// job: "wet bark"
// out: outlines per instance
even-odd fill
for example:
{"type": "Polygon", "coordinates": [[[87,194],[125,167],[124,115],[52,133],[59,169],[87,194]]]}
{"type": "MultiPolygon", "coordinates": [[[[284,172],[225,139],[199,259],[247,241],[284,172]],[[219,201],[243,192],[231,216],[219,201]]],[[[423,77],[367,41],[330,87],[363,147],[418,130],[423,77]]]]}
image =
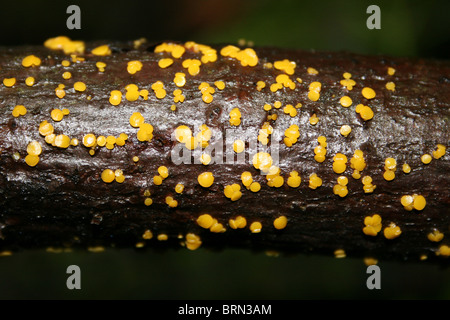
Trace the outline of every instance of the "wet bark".
{"type": "Polygon", "coordinates": [[[0,199],[1,251],[13,251],[51,247],[79,248],[98,247],[182,248],[186,234],[193,233],[201,237],[201,248],[217,249],[230,246],[252,250],[273,250],[292,253],[332,254],[339,248],[349,257],[366,257],[447,263],[450,259],[438,249],[444,245],[450,246],[449,183],[449,153],[427,164],[422,163],[420,156],[434,152],[439,144],[449,146],[450,62],[444,61],[379,56],[266,48],[254,48],[260,60],[255,67],[243,66],[235,59],[221,56],[217,47],[218,61],[201,64],[199,75],[192,76],[181,64],[185,59],[200,59],[201,53],[188,50],[170,66],[163,69],[158,66],[158,59],[170,57],[170,53],[153,53],[155,46],[145,44],[135,49],[131,43],[111,43],[112,55],[102,57],[91,54],[90,50],[103,43],[86,44],[84,61],[73,62],[67,68],[61,65],[62,60],[72,60],[69,55],[42,47],[0,48],[0,79],[16,77],[16,84],[10,88],[0,84],[0,199]],[[206,165],[199,163],[175,164],[171,151],[179,145],[172,134],[179,125],[187,125],[195,134],[203,123],[212,131],[210,146],[226,137],[223,147],[237,139],[246,141],[245,162],[227,161],[206,165]],[[261,143],[253,144],[266,120],[273,127],[266,150],[273,153],[278,143],[278,166],[285,183],[280,187],[269,187],[266,176],[252,165],[252,155],[265,148],[261,143]],[[296,86],[271,92],[270,86],[283,71],[267,65],[287,58],[296,63],[295,73],[289,76],[296,86]],[[48,144],[39,132],[39,125],[44,119],[53,125],[55,133],[78,139],[79,145],[62,148],[48,144]],[[366,166],[360,176],[371,176],[376,189],[370,193],[364,193],[362,179],[353,179],[350,162],[355,150],[362,150],[366,166]],[[83,144],[83,137],[90,133],[106,137],[127,134],[128,138],[123,146],[87,148],[83,144]],[[154,128],[152,141],[141,142],[137,138],[138,129],[129,124],[130,115],[138,111],[154,128]],[[406,211],[400,201],[402,195],[422,194],[427,201],[425,209],[406,211]],[[214,233],[197,225],[197,216],[208,213],[225,227],[226,232],[214,233]],[[375,237],[363,234],[364,218],[375,214],[382,217],[382,229],[375,237]],[[25,161],[28,144],[35,139],[43,148],[38,165],[31,167],[25,161]],[[129,83],[149,91],[148,100],[127,101],[125,88],[129,83]],[[327,137],[326,160],[320,164],[313,158],[318,136],[327,137]],[[241,173],[248,170],[261,186],[260,192],[251,192],[241,183],[241,173]],[[103,182],[100,175],[107,168],[123,170],[124,182],[103,182]],[[300,135],[296,143],[288,148],[283,141],[285,130],[292,124],[298,125],[300,135]],[[385,160],[388,156],[397,160],[395,179],[389,182],[383,178],[385,160]],[[348,176],[348,195],[341,197],[332,192],[338,176],[348,176]],[[346,170],[339,175],[333,171],[333,158],[338,152],[347,156],[346,170]],[[234,202],[224,195],[225,185],[240,184],[242,197],[234,202]],[[196,177],[206,170],[214,174],[214,184],[207,189],[199,185],[196,177]],[[204,81],[215,89],[212,102],[206,104],[198,87],[204,81]],[[392,222],[401,228],[401,236],[387,240],[382,231],[392,222]],[[309,84],[315,81],[322,83],[319,101],[308,99],[309,84]],[[160,166],[167,166],[170,175],[159,186],[152,181],[160,166]],[[374,117],[366,121],[354,110],[360,103],[373,109],[374,117]],[[41,66],[22,67],[22,59],[31,54],[42,58],[41,66]],[[131,76],[126,70],[129,60],[140,60],[143,64],[142,70],[131,76]],[[229,219],[245,216],[248,226],[236,230],[229,227],[229,219]],[[161,80],[167,93],[163,99],[157,98],[150,85],[161,80]],[[235,108],[241,111],[241,124],[237,127],[230,124],[229,112],[235,108]],[[298,171],[302,181],[298,188],[288,186],[289,172],[298,171]],[[112,106],[109,100],[111,90],[120,90],[123,95],[120,105],[112,106]],[[70,109],[62,121],[51,120],[51,109],[70,109]],[[324,182],[318,189],[309,188],[309,178],[315,172],[324,182]],[[340,83],[346,71],[356,83],[351,91],[340,83]],[[273,220],[282,215],[287,217],[287,226],[281,230],[274,228],[273,220]],[[176,72],[186,73],[186,84],[179,88],[173,82],[176,72]],[[433,243],[426,236],[434,230],[444,233],[444,239],[433,243]],[[302,104],[293,118],[284,112],[284,106],[302,104]],[[24,105],[28,111],[24,116],[14,117],[12,111],[16,105],[24,105]],[[360,93],[365,86],[374,89],[376,97],[368,100],[360,93]],[[254,220],[262,223],[261,233],[252,233],[248,227],[254,220]],[[180,88],[186,100],[175,104],[173,92],[180,88]],[[65,85],[65,97],[56,97],[55,89],[60,83],[65,85]],[[343,107],[339,101],[343,95],[352,98],[351,107],[343,107]],[[340,134],[341,125],[350,125],[352,131],[346,138],[340,134]],[[72,86],[78,81],[86,83],[86,91],[78,92],[72,86]],[[95,64],[98,60],[106,63],[105,72],[100,72],[95,64]],[[26,86],[25,79],[31,75],[37,80],[33,86],[26,86]],[[165,202],[169,195],[179,204],[172,208],[165,202]],[[407,174],[402,171],[402,163],[408,163],[413,170],[407,174]],[[309,124],[313,113],[320,119],[316,125],[309,124]],[[154,235],[152,239],[141,238],[147,229],[154,235]],[[219,91],[214,81],[223,81],[226,87],[219,91]],[[175,185],[184,184],[183,193],[175,193],[175,185]],[[265,81],[266,87],[257,91],[257,81],[265,81]],[[387,82],[396,83],[394,92],[386,88],[387,82]],[[61,75],[71,71],[72,77],[66,81],[61,75]],[[160,233],[168,236],[167,241],[157,240],[160,233]],[[281,101],[282,108],[274,108],[274,101],[281,101]],[[272,110],[264,111],[264,104],[272,104],[272,110]],[[309,67],[317,69],[318,75],[307,71],[309,67]],[[388,75],[388,67],[395,68],[395,74],[388,75]],[[152,198],[152,205],[145,205],[145,198],[152,198]],[[266,118],[277,113],[277,120],[266,118]]]}

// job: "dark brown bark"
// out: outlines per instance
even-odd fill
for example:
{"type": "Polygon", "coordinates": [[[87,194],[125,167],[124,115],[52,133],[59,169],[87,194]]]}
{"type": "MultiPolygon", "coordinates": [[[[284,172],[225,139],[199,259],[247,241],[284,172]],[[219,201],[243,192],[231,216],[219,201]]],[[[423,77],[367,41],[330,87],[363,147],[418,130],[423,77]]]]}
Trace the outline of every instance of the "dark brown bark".
{"type": "Polygon", "coordinates": [[[422,154],[432,154],[438,144],[449,145],[450,62],[351,54],[256,48],[260,63],[254,67],[244,67],[235,59],[222,57],[219,52],[217,61],[201,65],[199,74],[193,77],[180,65],[186,58],[199,59],[201,54],[189,50],[166,69],[158,68],[157,61],[163,57],[170,57],[169,53],[153,53],[154,46],[144,45],[135,50],[131,44],[111,44],[112,55],[104,57],[93,56],[90,52],[97,44],[87,44],[84,60],[63,68],[60,61],[71,58],[61,52],[39,47],[0,48],[0,79],[15,77],[18,81],[11,89],[0,84],[0,195],[1,251],[48,247],[128,247],[143,242],[147,248],[179,247],[187,232],[201,236],[202,248],[234,247],[292,252],[333,254],[336,249],[343,249],[348,256],[417,261],[427,255],[427,260],[448,264],[449,258],[437,253],[442,245],[450,246],[449,183],[449,153],[425,166],[421,161],[422,154]],[[251,129],[256,137],[268,114],[278,114],[277,120],[270,122],[280,141],[279,164],[285,184],[279,188],[267,186],[267,178],[248,161],[252,151],[247,144],[245,164],[174,164],[169,153],[178,143],[171,138],[176,126],[185,125],[195,132],[203,123],[212,129],[212,142],[230,129],[229,112],[236,107],[240,109],[242,122],[232,134],[231,142],[239,137],[239,130],[251,129]],[[282,71],[263,67],[265,63],[284,59],[296,62],[295,74],[289,77],[296,82],[296,89],[283,88],[274,93],[269,88],[282,71]],[[82,143],[83,136],[89,133],[106,136],[126,133],[129,137],[125,145],[110,150],[98,146],[93,157],[82,143]],[[384,237],[383,230],[375,237],[363,234],[364,218],[378,213],[382,218],[383,229],[393,222],[401,228],[403,234],[391,241],[384,237]],[[53,124],[56,133],[79,139],[80,145],[63,149],[47,144],[39,133],[39,125],[44,119],[53,124]],[[366,165],[361,175],[373,177],[374,193],[364,193],[361,179],[351,178],[350,160],[357,149],[363,150],[366,165]],[[140,142],[128,120],[133,112],[140,112],[154,128],[151,142],[140,142]],[[227,228],[225,233],[214,233],[197,225],[196,219],[202,213],[209,213],[227,228]],[[400,203],[402,195],[422,194],[428,203],[423,210],[406,211],[400,203]],[[218,79],[226,83],[224,91],[216,89],[211,103],[203,103],[198,86],[204,81],[213,86],[218,79]],[[131,83],[149,91],[149,100],[126,101],[124,87],[131,83]],[[27,145],[35,139],[44,148],[36,167],[26,165],[27,145]],[[174,76],[177,71],[186,73],[186,85],[180,88],[186,98],[182,103],[173,103],[174,76]],[[123,183],[104,183],[100,176],[105,168],[122,169],[126,178],[123,183]],[[283,142],[284,132],[292,123],[300,127],[299,141],[289,149],[283,142]],[[328,145],[326,159],[322,164],[313,159],[318,136],[326,136],[328,145]],[[262,187],[256,194],[248,190],[241,183],[241,174],[249,170],[262,187]],[[389,156],[397,160],[396,178],[392,181],[383,179],[384,162],[389,156]],[[346,172],[339,174],[332,172],[333,155],[344,153],[348,159],[346,172]],[[339,175],[348,176],[348,196],[341,198],[332,192],[339,175]],[[234,183],[241,184],[242,199],[232,201],[224,196],[224,187],[234,183]],[[359,103],[370,106],[374,112],[374,118],[365,122],[354,110],[359,103]],[[308,85],[314,81],[322,82],[320,99],[314,102],[308,99],[308,85]],[[213,172],[215,179],[211,188],[202,188],[196,178],[203,171],[213,172]],[[23,58],[31,54],[41,57],[42,65],[25,69],[21,64],[23,58]],[[71,112],[60,122],[53,122],[49,114],[53,108],[68,108],[71,112]],[[228,226],[228,220],[239,215],[247,219],[247,228],[234,230],[228,226]],[[144,69],[134,75],[127,74],[126,67],[129,60],[141,60],[144,69]],[[170,174],[158,187],[153,180],[160,165],[166,165],[170,174]],[[168,95],[162,99],[156,98],[150,85],[161,80],[168,95]],[[292,169],[298,171],[302,181],[298,188],[289,187],[286,182],[292,169]],[[340,84],[344,72],[349,72],[357,84],[349,91],[340,84]],[[124,94],[119,106],[108,103],[111,90],[121,90],[124,94]],[[324,185],[314,190],[307,185],[312,172],[322,178],[324,185]],[[303,104],[295,117],[284,114],[283,107],[287,104],[303,104]],[[286,229],[278,230],[273,227],[273,220],[282,215],[288,218],[286,229]],[[427,234],[435,229],[444,234],[444,239],[438,243],[427,240],[427,234]],[[11,115],[14,106],[22,104],[27,108],[27,115],[16,118],[11,115]],[[374,88],[377,97],[369,100],[360,94],[363,87],[374,88]],[[260,221],[263,227],[259,234],[251,233],[248,226],[252,221],[260,221]],[[282,108],[264,112],[264,104],[278,101],[282,102],[282,108]],[[59,83],[65,84],[66,96],[60,100],[54,93],[59,83]],[[349,108],[342,107],[338,99],[347,94],[354,101],[349,108]],[[353,127],[350,135],[344,138],[338,131],[344,123],[353,127]],[[88,88],[83,92],[74,92],[73,83],[83,81],[88,88]],[[168,195],[179,201],[176,208],[169,207],[164,200],[168,195]],[[103,61],[107,64],[105,73],[97,71],[95,61],[103,61]],[[23,81],[29,76],[36,77],[36,84],[29,88],[23,81]],[[185,185],[184,193],[178,195],[173,189],[178,182],[185,185]],[[146,207],[144,191],[151,191],[152,205],[146,207]],[[151,230],[154,236],[150,241],[141,239],[145,230],[151,230]],[[413,172],[405,174],[400,166],[407,161],[413,172]],[[315,113],[320,120],[313,127],[308,120],[315,113]],[[395,91],[388,91],[385,86],[390,80],[396,84],[395,91]],[[265,81],[267,87],[257,92],[256,82],[265,81]],[[62,78],[63,71],[70,71],[73,77],[67,81],[62,78]],[[168,241],[157,241],[157,234],[168,234],[168,241]],[[308,74],[307,67],[317,68],[319,74],[308,74]],[[387,75],[388,66],[396,69],[395,75],[387,75]],[[169,110],[172,104],[178,105],[176,112],[169,110]],[[17,151],[21,156],[19,160],[12,158],[17,151]]]}

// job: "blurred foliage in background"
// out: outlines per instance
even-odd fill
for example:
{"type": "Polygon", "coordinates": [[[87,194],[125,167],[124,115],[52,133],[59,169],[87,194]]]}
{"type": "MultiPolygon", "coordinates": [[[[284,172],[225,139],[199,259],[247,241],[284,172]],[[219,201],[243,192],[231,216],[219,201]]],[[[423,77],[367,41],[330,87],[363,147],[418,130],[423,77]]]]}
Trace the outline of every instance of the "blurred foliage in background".
{"type": "MultiPolygon", "coordinates": [[[[81,40],[132,40],[145,37],[151,42],[167,40],[194,41],[201,43],[236,43],[240,39],[252,40],[256,46],[271,46],[323,50],[342,50],[368,54],[381,54],[449,59],[449,1],[346,1],[228,0],[116,1],[26,1],[4,2],[0,10],[0,45],[42,44],[47,38],[62,35],[81,40]],[[66,25],[66,9],[71,3],[81,7],[81,30],[67,30],[66,25]],[[376,3],[381,9],[381,30],[366,29],[367,7],[376,3]]],[[[263,254],[231,249],[220,252],[211,252],[200,249],[194,252],[183,250],[170,251],[164,254],[151,252],[139,253],[129,250],[108,250],[103,253],[61,253],[31,252],[0,258],[0,299],[241,299],[450,299],[450,270],[419,263],[379,262],[382,272],[382,290],[368,290],[366,286],[366,267],[361,260],[316,256],[269,257],[263,254]],[[72,292],[66,288],[66,267],[72,264],[80,266],[82,274],[82,290],[72,292]]]]}
{"type": "Polygon", "coordinates": [[[415,1],[411,0],[383,1],[347,1],[239,0],[182,0],[160,1],[115,0],[107,1],[37,1],[23,0],[19,5],[14,2],[4,2],[0,11],[1,34],[0,41],[1,45],[26,44],[42,44],[47,38],[63,34],[75,39],[90,40],[133,40],[144,36],[151,41],[174,40],[186,41],[190,40],[206,43],[235,43],[241,38],[252,41],[259,46],[272,46],[324,50],[343,50],[365,53],[448,58],[450,48],[448,15],[450,11],[450,3],[445,0],[415,1]],[[76,4],[82,9],[81,30],[67,30],[66,25],[66,8],[71,4],[76,4]],[[366,21],[369,16],[365,11],[370,4],[377,4],[381,10],[381,30],[370,30],[366,28],[366,21]]]}

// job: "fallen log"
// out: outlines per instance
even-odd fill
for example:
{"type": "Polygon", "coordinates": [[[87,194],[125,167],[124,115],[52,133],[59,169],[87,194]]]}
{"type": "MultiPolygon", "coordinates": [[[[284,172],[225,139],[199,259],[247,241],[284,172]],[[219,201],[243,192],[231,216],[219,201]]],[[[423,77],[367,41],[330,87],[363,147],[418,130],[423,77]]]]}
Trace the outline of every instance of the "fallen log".
{"type": "Polygon", "coordinates": [[[218,248],[231,247],[297,253],[331,254],[342,256],[448,263],[450,254],[449,175],[449,157],[445,150],[449,140],[450,66],[449,61],[268,48],[248,48],[229,45],[217,46],[171,42],[149,44],[142,39],[127,43],[85,42],[59,37],[47,40],[44,46],[0,47],[0,250],[4,253],[41,248],[87,248],[94,251],[110,247],[165,248],[218,248]]]}

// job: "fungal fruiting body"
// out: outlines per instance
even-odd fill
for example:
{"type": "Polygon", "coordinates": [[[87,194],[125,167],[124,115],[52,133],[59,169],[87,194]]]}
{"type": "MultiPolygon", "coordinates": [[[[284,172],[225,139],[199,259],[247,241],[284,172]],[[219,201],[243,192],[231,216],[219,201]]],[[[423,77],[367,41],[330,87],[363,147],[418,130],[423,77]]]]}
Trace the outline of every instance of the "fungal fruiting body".
{"type": "Polygon", "coordinates": [[[373,89],[368,87],[364,87],[361,92],[364,98],[368,99],[372,99],[375,98],[376,94],[374,90],[373,89]]]}
{"type": "Polygon", "coordinates": [[[346,137],[350,134],[351,130],[351,127],[348,125],[344,125],[340,128],[340,132],[342,136],[346,137]]]}
{"type": "Polygon", "coordinates": [[[364,220],[365,227],[363,229],[364,234],[368,235],[369,236],[376,236],[381,230],[382,226],[381,221],[382,221],[381,217],[377,214],[376,214],[372,216],[366,216],[364,220]]]}
{"type": "Polygon", "coordinates": [[[285,228],[287,224],[287,220],[286,216],[280,216],[274,220],[273,224],[276,229],[280,230],[285,228]]]}
{"type": "Polygon", "coordinates": [[[315,147],[314,151],[315,155],[314,158],[317,162],[321,163],[321,162],[325,161],[325,156],[327,151],[326,148],[327,146],[326,137],[322,136],[319,136],[317,140],[319,144],[319,146],[315,147]]]}
{"type": "Polygon", "coordinates": [[[300,186],[301,182],[301,178],[298,173],[297,171],[292,171],[290,174],[289,179],[288,177],[287,183],[290,187],[294,188],[298,188],[300,186]]]}
{"type": "Polygon", "coordinates": [[[101,174],[101,178],[105,183],[109,183],[113,182],[115,178],[115,174],[113,170],[109,169],[105,169],[101,174]]]}
{"type": "Polygon", "coordinates": [[[365,193],[373,193],[376,187],[376,185],[373,185],[372,182],[373,181],[372,177],[368,176],[363,176],[361,180],[363,184],[363,189],[365,193]]]}
{"type": "Polygon", "coordinates": [[[439,242],[444,238],[444,234],[438,230],[436,229],[435,229],[427,235],[428,240],[432,241],[433,242],[439,242]]]}
{"type": "Polygon", "coordinates": [[[439,159],[445,155],[446,151],[446,147],[442,144],[438,144],[437,147],[438,148],[434,151],[432,153],[434,159],[439,159]]]}
{"type": "Polygon", "coordinates": [[[387,158],[385,161],[385,165],[384,167],[385,171],[383,175],[384,179],[388,181],[390,181],[394,179],[395,178],[395,174],[397,163],[395,159],[393,158],[387,158]]]}
{"type": "Polygon", "coordinates": [[[25,67],[33,67],[40,66],[41,62],[41,59],[33,55],[30,55],[26,57],[22,60],[22,65],[25,67]]]}
{"type": "Polygon", "coordinates": [[[287,147],[291,147],[293,145],[297,142],[300,135],[299,129],[298,125],[294,125],[296,124],[292,125],[288,128],[286,129],[285,134],[284,142],[287,147]]]}
{"type": "Polygon", "coordinates": [[[198,182],[202,187],[206,188],[210,187],[213,183],[214,181],[214,177],[212,173],[210,172],[204,172],[198,176],[198,182]]]}
{"type": "Polygon", "coordinates": [[[363,104],[358,104],[355,109],[356,113],[358,113],[364,121],[367,121],[372,119],[374,115],[374,113],[372,109],[368,106],[364,106],[363,104]]]}
{"type": "Polygon", "coordinates": [[[344,96],[340,99],[340,103],[343,107],[347,107],[346,108],[352,105],[352,99],[348,96],[344,96]]]}
{"type": "Polygon", "coordinates": [[[316,81],[313,81],[309,86],[308,98],[312,101],[318,101],[320,97],[320,93],[321,91],[322,85],[320,82],[316,81]]]}
{"type": "Polygon", "coordinates": [[[25,115],[27,113],[27,109],[22,105],[16,105],[13,110],[12,113],[13,116],[17,118],[17,117],[25,115]]]}
{"type": "Polygon", "coordinates": [[[111,50],[108,45],[102,45],[95,48],[91,51],[91,53],[97,56],[104,56],[111,55],[111,50]]]}
{"type": "Polygon", "coordinates": [[[410,211],[414,209],[420,211],[424,209],[426,205],[426,200],[424,196],[422,195],[412,194],[414,195],[405,195],[401,197],[400,201],[403,206],[405,210],[410,211]]]}
{"type": "Polygon", "coordinates": [[[400,236],[402,232],[400,227],[398,226],[394,223],[391,223],[383,230],[385,238],[391,240],[396,238],[400,236]]]}
{"type": "Polygon", "coordinates": [[[348,178],[344,176],[341,176],[337,178],[337,184],[333,186],[333,193],[341,197],[345,197],[348,193],[348,189],[347,186],[348,182],[348,178]]]}
{"type": "Polygon", "coordinates": [[[231,218],[229,221],[229,226],[233,229],[241,229],[246,227],[247,223],[247,222],[246,218],[241,216],[237,216],[235,219],[231,218]]]}
{"type": "Polygon", "coordinates": [[[235,201],[239,200],[242,196],[242,192],[240,190],[241,188],[239,184],[231,184],[233,185],[229,185],[225,186],[224,191],[225,196],[230,199],[230,200],[235,201]]]}
{"type": "Polygon", "coordinates": [[[200,215],[197,220],[197,224],[203,228],[208,229],[211,227],[214,221],[211,215],[207,214],[202,214],[204,215],[200,215]]]}
{"type": "Polygon", "coordinates": [[[313,173],[310,177],[309,182],[309,186],[311,189],[315,189],[321,186],[322,184],[322,179],[319,177],[318,177],[316,173],[313,173]]]}
{"type": "Polygon", "coordinates": [[[259,152],[254,155],[252,160],[253,166],[257,169],[261,170],[262,172],[267,173],[272,166],[273,162],[273,160],[270,154],[266,152],[259,152]]]}
{"type": "Polygon", "coordinates": [[[262,224],[258,221],[256,221],[251,223],[249,228],[252,233],[260,233],[262,229],[262,224]]]}
{"type": "Polygon", "coordinates": [[[231,125],[234,126],[238,126],[241,122],[241,113],[239,109],[238,108],[234,108],[230,113],[230,120],[229,120],[231,125]]]}
{"type": "Polygon", "coordinates": [[[201,238],[197,235],[193,233],[188,233],[185,238],[186,238],[185,244],[188,249],[190,250],[194,250],[198,249],[201,245],[202,243],[201,238]]]}
{"type": "Polygon", "coordinates": [[[345,250],[341,249],[336,249],[334,252],[334,256],[337,258],[345,258],[346,256],[345,250]]]}
{"type": "Polygon", "coordinates": [[[337,153],[333,158],[333,170],[334,172],[339,174],[344,172],[346,169],[347,158],[344,154],[340,153],[337,153]]]}

